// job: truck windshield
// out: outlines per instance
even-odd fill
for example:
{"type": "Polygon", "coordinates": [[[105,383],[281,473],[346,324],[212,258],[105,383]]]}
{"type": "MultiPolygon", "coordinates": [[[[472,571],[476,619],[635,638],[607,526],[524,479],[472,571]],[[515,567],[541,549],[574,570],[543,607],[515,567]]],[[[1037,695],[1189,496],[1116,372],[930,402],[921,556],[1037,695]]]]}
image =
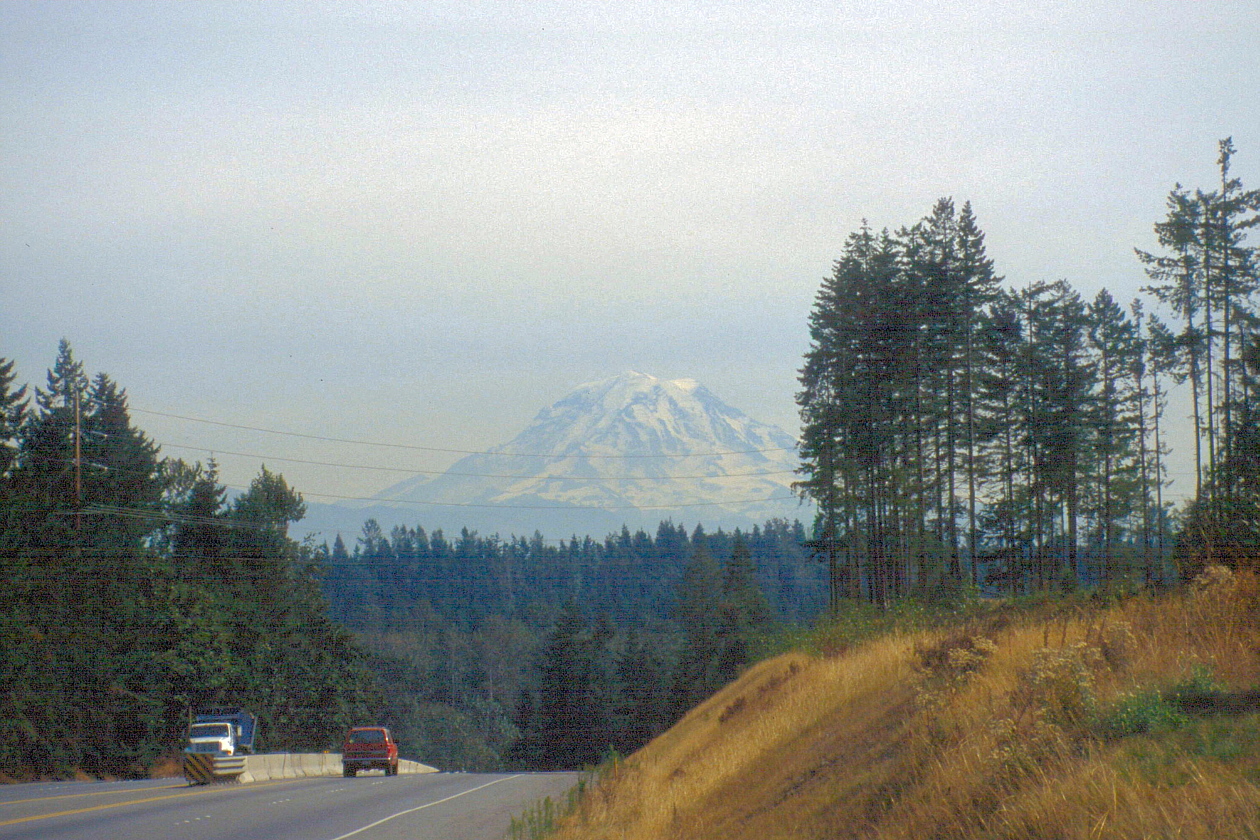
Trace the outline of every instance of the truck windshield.
{"type": "Polygon", "coordinates": [[[204,738],[224,738],[230,735],[229,723],[202,723],[200,724],[195,724],[190,727],[189,734],[189,739],[204,738]]]}
{"type": "Polygon", "coordinates": [[[352,743],[380,743],[385,741],[384,732],[381,730],[358,730],[350,733],[349,740],[352,743]]]}

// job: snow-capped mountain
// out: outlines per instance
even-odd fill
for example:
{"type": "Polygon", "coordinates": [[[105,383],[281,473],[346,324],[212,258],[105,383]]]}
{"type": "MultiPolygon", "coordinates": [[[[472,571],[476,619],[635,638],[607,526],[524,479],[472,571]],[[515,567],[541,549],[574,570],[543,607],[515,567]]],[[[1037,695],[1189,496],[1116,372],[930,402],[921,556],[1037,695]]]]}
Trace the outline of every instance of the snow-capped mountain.
{"type": "Polygon", "coordinates": [[[585,384],[541,412],[516,438],[483,454],[466,456],[437,478],[417,476],[390,487],[376,497],[383,503],[408,503],[410,524],[427,520],[445,506],[440,519],[482,521],[494,510],[502,522],[534,522],[547,534],[547,523],[561,521],[559,536],[578,531],[589,520],[590,535],[600,538],[622,525],[654,527],[661,519],[717,526],[752,525],[773,517],[809,519],[789,490],[797,463],[794,438],[780,428],[756,421],[725,403],[694,379],[666,380],[630,371],[614,378],[585,384]]]}

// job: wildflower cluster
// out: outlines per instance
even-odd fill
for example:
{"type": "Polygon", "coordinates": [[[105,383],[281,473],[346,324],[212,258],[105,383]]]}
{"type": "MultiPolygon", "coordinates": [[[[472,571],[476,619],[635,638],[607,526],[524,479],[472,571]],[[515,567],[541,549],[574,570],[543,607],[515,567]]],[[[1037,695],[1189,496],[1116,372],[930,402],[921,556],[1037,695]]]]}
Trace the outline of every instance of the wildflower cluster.
{"type": "Polygon", "coordinates": [[[1012,786],[1021,778],[1033,772],[1047,760],[1067,753],[1069,740],[1062,727],[1048,720],[1044,710],[1037,708],[1018,718],[1004,718],[994,721],[989,730],[994,743],[988,760],[993,764],[988,776],[996,783],[1003,783],[1012,786]]]}
{"type": "Polygon", "coordinates": [[[1137,638],[1130,624],[1124,621],[1107,624],[1100,633],[1099,648],[1101,655],[1113,671],[1121,671],[1129,666],[1139,647],[1137,638]]]}
{"type": "Polygon", "coordinates": [[[977,636],[953,636],[934,646],[917,650],[922,671],[926,673],[926,679],[919,685],[916,697],[916,705],[932,717],[943,710],[955,695],[997,650],[997,646],[991,639],[977,636]]]}
{"type": "Polygon", "coordinates": [[[1094,670],[1104,659],[1100,649],[1082,641],[1062,648],[1045,648],[1034,652],[1032,668],[1023,673],[1015,692],[1017,708],[1039,708],[1049,722],[1065,727],[1077,727],[1085,723],[1095,709],[1094,670]]]}

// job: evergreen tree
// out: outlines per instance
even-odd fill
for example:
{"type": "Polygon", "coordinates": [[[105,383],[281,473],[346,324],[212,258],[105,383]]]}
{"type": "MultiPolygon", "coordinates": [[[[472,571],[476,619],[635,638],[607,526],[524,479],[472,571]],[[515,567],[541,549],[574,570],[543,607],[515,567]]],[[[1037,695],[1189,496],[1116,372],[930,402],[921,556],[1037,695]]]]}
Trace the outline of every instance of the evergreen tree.
{"type": "Polygon", "coordinates": [[[1154,225],[1158,243],[1171,253],[1164,256],[1156,256],[1140,250],[1136,252],[1148,275],[1156,283],[1143,289],[1169,308],[1181,322],[1181,330],[1166,345],[1168,363],[1166,367],[1175,374],[1178,381],[1190,381],[1191,388],[1194,431],[1195,495],[1202,493],[1204,468],[1202,460],[1202,374],[1203,332],[1198,322],[1199,313],[1202,308],[1202,294],[1199,283],[1201,260],[1195,248],[1201,208],[1178,183],[1167,198],[1168,213],[1164,221],[1154,225]]]}
{"type": "Polygon", "coordinates": [[[992,260],[987,256],[983,233],[980,229],[970,202],[966,202],[959,215],[957,229],[959,263],[963,292],[962,343],[963,371],[964,419],[966,447],[966,467],[968,487],[968,548],[973,574],[972,584],[979,585],[978,566],[975,559],[979,551],[979,537],[977,513],[978,491],[984,477],[976,428],[984,421],[980,415],[979,380],[983,376],[984,360],[980,334],[985,328],[985,314],[997,298],[1000,280],[995,273],[992,260]]]}
{"type": "Polygon", "coordinates": [[[515,764],[541,770],[574,769],[597,763],[612,742],[613,735],[609,719],[609,678],[607,672],[606,647],[611,635],[611,629],[602,625],[589,629],[576,602],[569,599],[562,610],[555,627],[546,639],[539,664],[539,684],[536,697],[524,699],[518,707],[517,725],[522,735],[510,755],[515,764]]]}
{"type": "Polygon", "coordinates": [[[1094,518],[1097,523],[1096,545],[1098,554],[1099,578],[1104,583],[1115,577],[1116,548],[1120,541],[1120,522],[1130,513],[1129,504],[1136,494],[1138,455],[1136,447],[1137,423],[1133,413],[1134,399],[1129,389],[1133,382],[1130,373],[1140,352],[1138,330],[1108,292],[1102,290],[1087,310],[1089,344],[1093,353],[1099,389],[1089,406],[1090,452],[1094,482],[1094,518]]]}
{"type": "Polygon", "coordinates": [[[1022,397],[1026,381],[1022,374],[1023,362],[1027,358],[1026,327],[1020,294],[1004,291],[994,303],[989,317],[983,327],[981,347],[985,362],[977,375],[977,411],[976,438],[986,463],[984,470],[988,503],[984,526],[994,546],[986,553],[988,582],[1002,582],[1011,593],[1019,592],[1030,570],[1031,524],[1028,503],[1030,496],[1025,479],[1029,475],[1025,447],[1020,444],[1026,437],[1026,414],[1021,409],[1026,403],[1022,397]]]}
{"type": "Polygon", "coordinates": [[[1247,301],[1257,282],[1255,248],[1245,244],[1246,233],[1260,222],[1260,191],[1243,189],[1241,182],[1229,174],[1235,149],[1229,138],[1219,142],[1220,190],[1189,192],[1179,184],[1169,193],[1166,218],[1154,226],[1157,240],[1166,252],[1160,255],[1136,251],[1153,283],[1147,290],[1169,307],[1180,322],[1176,344],[1179,378],[1191,382],[1195,432],[1196,498],[1214,495],[1216,486],[1207,480],[1216,473],[1218,455],[1227,460],[1232,446],[1232,416],[1237,406],[1236,393],[1245,374],[1237,349],[1246,345],[1255,320],[1247,301]]]}
{"type": "Polygon", "coordinates": [[[629,755],[666,729],[672,723],[667,694],[661,689],[668,685],[668,668],[657,644],[641,638],[632,627],[628,632],[615,662],[615,690],[610,711],[613,736],[612,745],[620,755],[629,755]]]}
{"type": "Polygon", "coordinates": [[[710,552],[704,532],[698,529],[692,540],[693,551],[691,560],[680,584],[677,599],[677,619],[682,630],[683,642],[670,694],[672,716],[679,717],[701,699],[708,696],[726,681],[719,670],[722,651],[721,625],[722,595],[722,575],[710,552]]]}
{"type": "Polygon", "coordinates": [[[0,482],[5,479],[16,460],[18,435],[23,426],[27,407],[26,386],[14,389],[16,377],[14,371],[15,361],[0,357],[0,482]]]}
{"type": "Polygon", "coordinates": [[[301,498],[278,475],[265,471],[229,509],[215,471],[170,460],[159,463],[157,446],[130,421],[126,392],[103,373],[89,379],[64,340],[44,389],[36,389],[33,410],[21,410],[23,391],[13,391],[10,366],[0,364],[0,443],[8,453],[0,479],[4,518],[0,549],[0,586],[7,595],[0,616],[0,720],[0,772],[17,778],[74,772],[143,776],[159,754],[178,747],[189,710],[213,701],[243,705],[260,714],[272,748],[322,749],[379,702],[362,656],[348,632],[332,623],[320,589],[321,555],[286,538],[286,525],[302,512],[301,498]]]}
{"type": "Polygon", "coordinates": [[[14,490],[12,471],[20,453],[20,435],[24,426],[28,402],[25,385],[15,389],[14,361],[0,357],[0,560],[9,559],[9,553],[20,540],[20,524],[23,518],[20,508],[20,498],[14,490]]]}
{"type": "Polygon", "coordinates": [[[175,522],[171,543],[171,555],[182,574],[192,574],[194,569],[206,580],[221,580],[218,573],[224,569],[229,539],[229,526],[222,516],[227,489],[219,483],[217,464],[212,460],[204,470],[200,464],[182,469],[168,464],[168,472],[183,472],[182,480],[187,484],[186,489],[175,498],[168,500],[168,508],[175,522]]]}
{"type": "MultiPolygon", "coordinates": [[[[1231,461],[1234,446],[1233,434],[1238,428],[1233,419],[1236,413],[1245,413],[1248,373],[1240,351],[1245,348],[1256,328],[1257,319],[1249,304],[1250,295],[1256,290],[1258,282],[1256,248],[1245,243],[1248,231],[1260,224],[1260,190],[1245,190],[1240,179],[1230,176],[1232,158],[1236,150],[1230,137],[1218,142],[1219,189],[1199,196],[1204,208],[1206,250],[1211,271],[1206,272],[1207,295],[1219,313],[1219,331],[1208,334],[1218,339],[1221,348],[1219,414],[1220,462],[1231,461]]],[[[1214,484],[1226,497],[1232,494],[1230,470],[1214,470],[1214,484]]]]}
{"type": "Polygon", "coordinates": [[[742,534],[737,531],[731,553],[723,571],[719,626],[719,651],[716,669],[718,680],[729,683],[750,660],[750,643],[754,635],[766,629],[771,619],[770,607],[756,580],[756,571],[749,548],[742,534]]]}

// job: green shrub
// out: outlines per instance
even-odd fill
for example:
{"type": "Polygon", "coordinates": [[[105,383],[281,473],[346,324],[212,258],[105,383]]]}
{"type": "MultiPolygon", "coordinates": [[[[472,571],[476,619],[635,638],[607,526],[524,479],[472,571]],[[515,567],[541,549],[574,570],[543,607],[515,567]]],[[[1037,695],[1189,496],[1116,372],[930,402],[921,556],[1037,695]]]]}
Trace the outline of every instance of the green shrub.
{"type": "Polygon", "coordinates": [[[1150,689],[1121,695],[1101,711],[1095,723],[1095,729],[1103,738],[1116,739],[1133,735],[1178,729],[1186,723],[1188,718],[1167,701],[1158,690],[1150,689]]]}
{"type": "Polygon", "coordinates": [[[1190,675],[1173,686],[1164,696],[1173,706],[1181,706],[1191,699],[1220,696],[1224,692],[1224,688],[1216,681],[1209,667],[1201,663],[1197,663],[1192,666],[1190,675]]]}
{"type": "Polygon", "coordinates": [[[554,832],[559,820],[576,812],[581,804],[583,796],[619,773],[623,760],[622,756],[610,746],[598,765],[583,768],[576,785],[568,791],[562,804],[557,804],[549,796],[526,808],[521,816],[512,818],[509,830],[511,840],[544,840],[554,832]]]}
{"type": "Polygon", "coordinates": [[[526,808],[521,816],[512,818],[510,828],[510,835],[513,840],[541,840],[554,831],[556,819],[560,814],[560,810],[548,796],[539,802],[526,808]]]}

